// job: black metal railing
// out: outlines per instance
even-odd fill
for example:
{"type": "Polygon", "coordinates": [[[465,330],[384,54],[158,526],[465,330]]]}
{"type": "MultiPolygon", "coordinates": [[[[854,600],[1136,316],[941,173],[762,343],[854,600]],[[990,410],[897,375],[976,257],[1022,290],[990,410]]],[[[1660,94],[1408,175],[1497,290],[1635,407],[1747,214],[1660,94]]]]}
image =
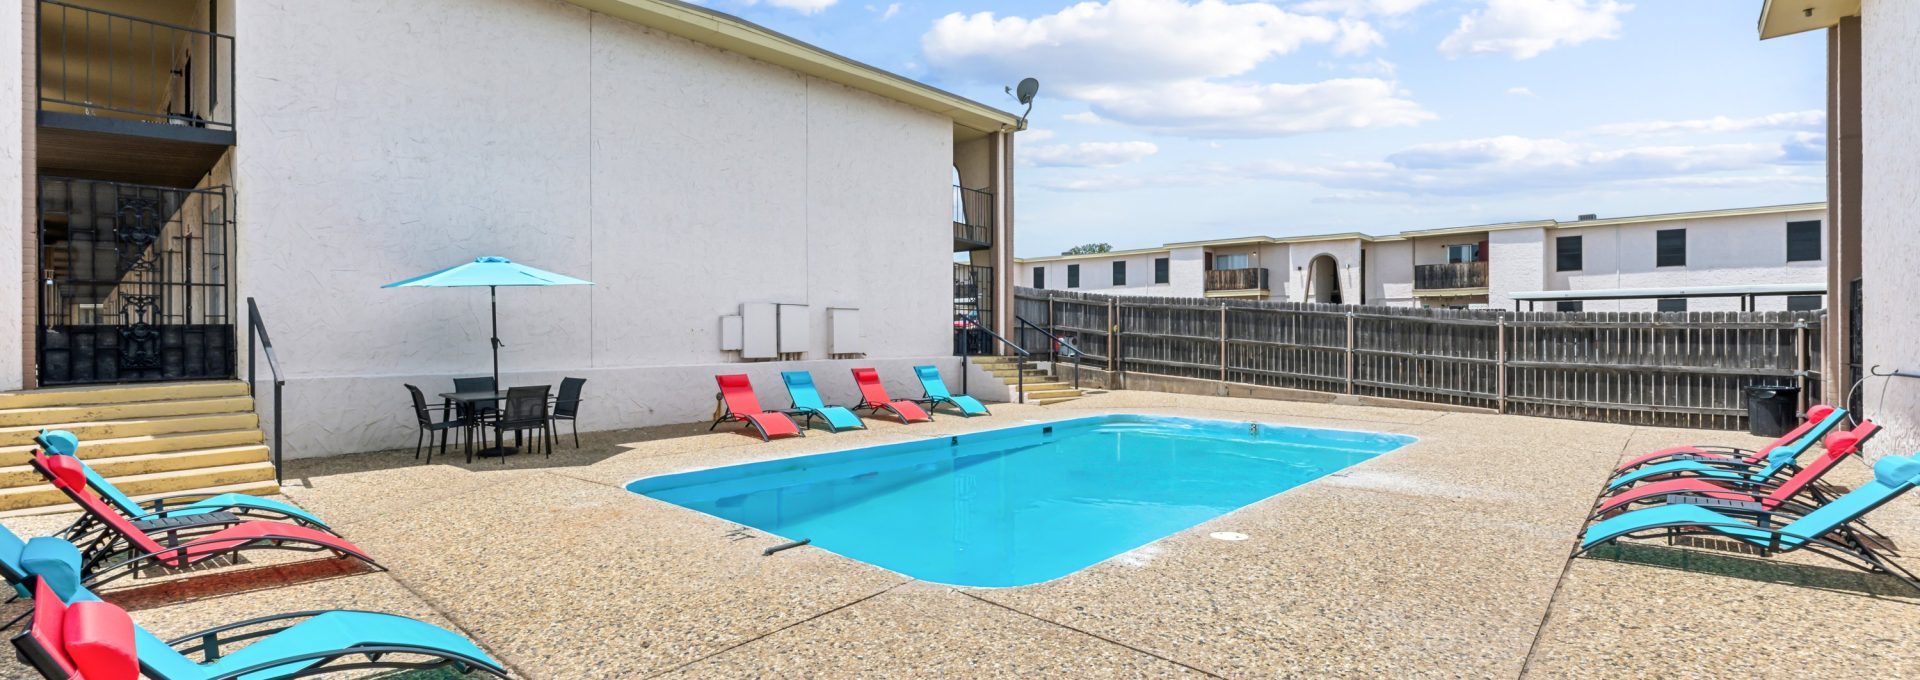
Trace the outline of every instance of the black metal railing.
{"type": "Polygon", "coordinates": [[[983,190],[966,188],[954,185],[953,219],[954,237],[957,246],[962,245],[983,248],[991,245],[993,222],[993,194],[983,190]]]}
{"type": "Polygon", "coordinates": [[[1048,354],[1050,364],[1057,365],[1062,354],[1073,359],[1074,363],[1074,381],[1073,385],[1076,390],[1080,387],[1081,359],[1084,353],[1070,342],[1061,338],[1053,332],[1022,317],[1016,317],[1017,322],[1026,328],[1039,332],[1044,337],[1050,341],[1048,354]]]}
{"type": "Polygon", "coordinates": [[[226,130],[233,130],[233,37],[210,30],[179,25],[52,0],[40,0],[38,7],[38,40],[39,106],[40,110],[226,130]]]}
{"type": "MultiPolygon", "coordinates": [[[[986,337],[1005,345],[1012,350],[1019,359],[1016,369],[1016,387],[1018,394],[1018,402],[1022,404],[1026,403],[1026,393],[1024,387],[1024,380],[1027,362],[1031,357],[1031,353],[1012,341],[987,328],[976,329],[986,337]]],[[[967,391],[967,376],[968,354],[962,354],[962,382],[963,392],[967,391]]]]}
{"type": "Polygon", "coordinates": [[[1488,262],[1462,262],[1460,263],[1420,265],[1415,267],[1414,282],[1416,290],[1437,290],[1483,288],[1488,287],[1488,262]]]}
{"type": "Polygon", "coordinates": [[[960,355],[984,352],[992,343],[975,331],[992,325],[994,296],[994,271],[992,267],[960,264],[956,263],[954,267],[953,288],[953,321],[955,337],[955,354],[960,355]]]}
{"type": "Polygon", "coordinates": [[[283,483],[283,425],[280,418],[285,381],[271,340],[254,298],[248,296],[248,384],[257,406],[256,369],[256,337],[259,348],[263,349],[273,380],[272,436],[273,440],[270,455],[275,470],[276,484],[283,483]]]}
{"type": "Polygon", "coordinates": [[[1205,272],[1205,290],[1209,292],[1218,291],[1235,291],[1268,290],[1270,281],[1269,270],[1265,268],[1242,268],[1240,269],[1218,269],[1205,272]]]}

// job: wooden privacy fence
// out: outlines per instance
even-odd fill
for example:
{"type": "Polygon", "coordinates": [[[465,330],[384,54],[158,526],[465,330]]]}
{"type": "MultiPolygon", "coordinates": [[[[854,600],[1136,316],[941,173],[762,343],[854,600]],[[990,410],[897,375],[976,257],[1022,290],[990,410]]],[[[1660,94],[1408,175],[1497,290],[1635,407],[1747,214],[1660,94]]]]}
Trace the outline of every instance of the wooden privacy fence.
{"type": "MultiPolygon", "coordinates": [[[[1119,297],[1021,288],[1016,291],[1016,314],[1080,348],[1087,366],[1121,374],[1138,373],[1479,407],[1506,413],[1645,425],[1738,429],[1746,428],[1745,387],[1757,384],[1801,387],[1800,410],[1820,401],[1820,332],[1825,312],[1580,313],[1460,310],[1175,298],[1119,297]]],[[[1041,332],[1023,327],[1013,340],[1038,355],[1051,343],[1041,332]]]]}

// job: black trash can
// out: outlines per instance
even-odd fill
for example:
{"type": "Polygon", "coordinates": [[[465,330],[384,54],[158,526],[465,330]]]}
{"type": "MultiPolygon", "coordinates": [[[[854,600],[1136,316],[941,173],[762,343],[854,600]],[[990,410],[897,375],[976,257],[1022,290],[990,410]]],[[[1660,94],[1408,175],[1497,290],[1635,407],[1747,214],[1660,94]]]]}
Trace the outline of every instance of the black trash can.
{"type": "Polygon", "coordinates": [[[1799,388],[1791,386],[1771,385],[1754,385],[1745,388],[1750,433],[1757,436],[1774,437],[1782,436],[1797,426],[1797,407],[1799,388]]]}

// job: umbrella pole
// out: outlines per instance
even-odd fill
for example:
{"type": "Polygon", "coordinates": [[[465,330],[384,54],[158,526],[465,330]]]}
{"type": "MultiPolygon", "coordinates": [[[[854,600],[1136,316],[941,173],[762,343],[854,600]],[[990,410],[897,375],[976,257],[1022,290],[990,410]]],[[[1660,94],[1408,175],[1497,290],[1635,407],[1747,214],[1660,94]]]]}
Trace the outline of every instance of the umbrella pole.
{"type": "Polygon", "coordinates": [[[498,352],[500,345],[498,334],[497,301],[497,287],[489,285],[490,295],[490,304],[492,327],[491,343],[493,358],[493,378],[496,391],[500,389],[499,372],[499,361],[498,352]]]}

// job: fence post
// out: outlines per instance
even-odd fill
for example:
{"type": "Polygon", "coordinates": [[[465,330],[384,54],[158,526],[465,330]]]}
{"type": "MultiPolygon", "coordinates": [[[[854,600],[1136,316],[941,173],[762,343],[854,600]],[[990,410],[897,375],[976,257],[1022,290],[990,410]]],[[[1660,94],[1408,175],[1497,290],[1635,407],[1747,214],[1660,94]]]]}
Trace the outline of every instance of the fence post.
{"type": "Polygon", "coordinates": [[[1116,331],[1118,327],[1116,309],[1116,300],[1110,297],[1108,301],[1107,334],[1108,364],[1107,369],[1110,374],[1116,372],[1116,366],[1118,362],[1118,348],[1116,331]]]}
{"type": "Polygon", "coordinates": [[[1501,312],[1497,317],[1496,352],[1496,403],[1497,413],[1506,414],[1507,379],[1506,362],[1506,337],[1507,333],[1506,314],[1501,312]]]}
{"type": "Polygon", "coordinates": [[[1228,377],[1227,370],[1227,327],[1228,307],[1224,302],[1220,305],[1219,328],[1219,380],[1223,383],[1227,382],[1228,377]]]}
{"type": "Polygon", "coordinates": [[[1355,393],[1354,379],[1355,375],[1355,314],[1349,310],[1346,314],[1346,341],[1345,346],[1346,356],[1345,379],[1346,393],[1350,395],[1355,393]]]}
{"type": "Polygon", "coordinates": [[[1807,408],[1807,328],[1807,321],[1803,318],[1795,320],[1796,387],[1798,388],[1798,401],[1797,405],[1798,413],[1805,413],[1807,408]]]}

